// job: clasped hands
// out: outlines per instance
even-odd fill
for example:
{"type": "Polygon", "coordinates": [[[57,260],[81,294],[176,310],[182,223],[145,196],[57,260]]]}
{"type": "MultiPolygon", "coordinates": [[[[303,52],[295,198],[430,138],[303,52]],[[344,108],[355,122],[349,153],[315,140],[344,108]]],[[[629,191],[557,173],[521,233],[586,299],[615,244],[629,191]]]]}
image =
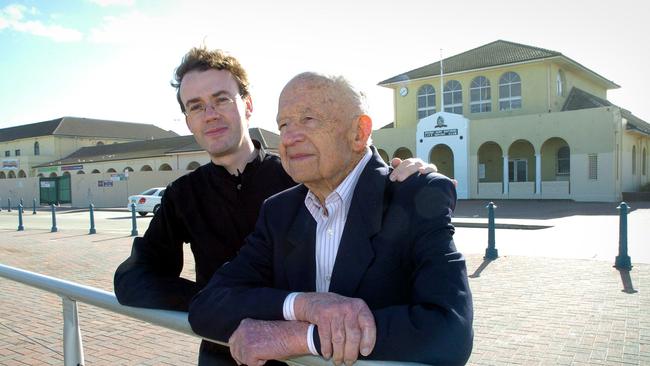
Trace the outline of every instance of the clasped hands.
{"type": "Polygon", "coordinates": [[[244,319],[229,340],[231,356],[240,364],[251,366],[263,365],[267,360],[282,359],[308,353],[306,334],[310,323],[318,327],[322,356],[327,359],[331,358],[336,365],[342,364],[352,365],[360,355],[367,356],[372,352],[376,339],[376,328],[374,317],[365,302],[360,299],[346,297],[333,293],[301,293],[295,298],[294,311],[297,321],[268,321],[244,319]]]}

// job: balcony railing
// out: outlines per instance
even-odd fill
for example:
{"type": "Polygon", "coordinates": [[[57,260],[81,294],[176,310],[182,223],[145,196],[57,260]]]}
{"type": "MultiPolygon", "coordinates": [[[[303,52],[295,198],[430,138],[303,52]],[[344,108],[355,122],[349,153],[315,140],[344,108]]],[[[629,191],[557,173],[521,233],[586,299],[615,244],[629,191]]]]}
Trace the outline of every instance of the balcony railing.
{"type": "MultiPolygon", "coordinates": [[[[77,311],[77,301],[85,303],[169,329],[199,338],[192,330],[187,319],[187,313],[175,311],[148,309],[125,306],[120,304],[113,293],[44,275],[0,264],[0,276],[18,282],[59,295],[62,299],[64,318],[63,336],[64,344],[64,366],[78,366],[84,364],[84,355],[80,328],[77,311]]],[[[332,365],[332,363],[321,358],[312,356],[303,356],[284,361],[291,365],[320,366],[332,365]]],[[[355,365],[364,366],[375,366],[420,365],[416,363],[393,362],[383,361],[358,361],[355,365]]],[[[224,344],[224,343],[211,340],[213,342],[224,344]]]]}

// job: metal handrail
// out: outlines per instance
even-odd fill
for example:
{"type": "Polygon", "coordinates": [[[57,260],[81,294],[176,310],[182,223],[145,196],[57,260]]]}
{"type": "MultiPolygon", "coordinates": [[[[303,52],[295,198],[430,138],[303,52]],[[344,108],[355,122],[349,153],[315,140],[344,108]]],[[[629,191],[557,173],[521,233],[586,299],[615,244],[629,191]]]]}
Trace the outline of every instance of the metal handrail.
{"type": "MultiPolygon", "coordinates": [[[[78,301],[98,307],[192,336],[205,339],[192,331],[188,321],[188,316],[186,312],[131,307],[119,304],[114,294],[110,292],[64,280],[0,264],[0,276],[30,286],[59,295],[63,300],[64,326],[64,360],[66,366],[83,365],[83,350],[80,329],[78,321],[76,302],[78,301]]],[[[291,365],[300,366],[325,366],[332,365],[331,362],[315,356],[301,356],[284,361],[291,365]]],[[[380,361],[358,361],[355,365],[364,366],[371,366],[422,365],[415,363],[380,361]]],[[[216,343],[228,345],[219,341],[209,340],[216,343]]]]}

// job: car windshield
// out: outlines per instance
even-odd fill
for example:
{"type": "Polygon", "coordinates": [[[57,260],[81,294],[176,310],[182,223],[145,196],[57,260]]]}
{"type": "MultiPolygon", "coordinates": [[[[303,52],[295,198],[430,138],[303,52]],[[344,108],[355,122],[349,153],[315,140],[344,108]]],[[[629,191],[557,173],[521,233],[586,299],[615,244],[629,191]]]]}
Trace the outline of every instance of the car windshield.
{"type": "Polygon", "coordinates": [[[152,189],[142,192],[141,195],[153,195],[156,191],[155,187],[154,189],[152,189]]]}

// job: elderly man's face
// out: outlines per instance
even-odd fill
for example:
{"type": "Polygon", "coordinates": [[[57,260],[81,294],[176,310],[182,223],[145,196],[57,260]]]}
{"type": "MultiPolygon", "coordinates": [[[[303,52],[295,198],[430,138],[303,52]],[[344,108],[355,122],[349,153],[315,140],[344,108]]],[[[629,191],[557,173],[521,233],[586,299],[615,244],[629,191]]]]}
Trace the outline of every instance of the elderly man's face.
{"type": "Polygon", "coordinates": [[[353,143],[355,136],[354,121],[356,117],[353,109],[350,105],[333,86],[317,80],[294,80],[287,85],[280,96],[277,121],[281,137],[281,142],[279,150],[283,167],[296,182],[304,183],[311,189],[310,185],[324,185],[332,189],[340,183],[351,169],[350,165],[356,163],[353,149],[360,150],[353,143]]]}

